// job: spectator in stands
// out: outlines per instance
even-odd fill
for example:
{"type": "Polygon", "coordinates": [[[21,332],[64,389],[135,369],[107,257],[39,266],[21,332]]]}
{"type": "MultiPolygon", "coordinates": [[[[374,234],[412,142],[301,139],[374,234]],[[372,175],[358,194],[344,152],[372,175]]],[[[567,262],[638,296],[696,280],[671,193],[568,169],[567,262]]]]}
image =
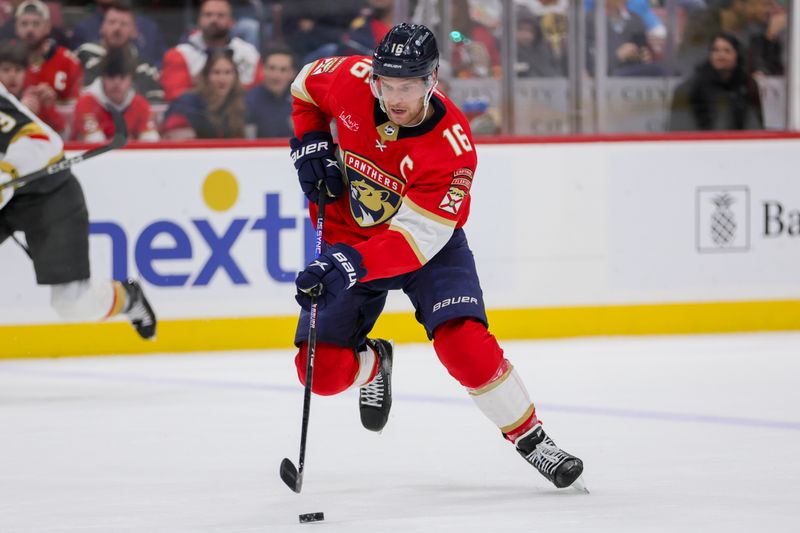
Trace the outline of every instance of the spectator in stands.
{"type": "MultiPolygon", "coordinates": [[[[649,47],[658,58],[663,52],[666,44],[667,30],[663,22],[656,14],[653,10],[650,0],[626,0],[625,7],[627,11],[636,15],[641,19],[645,27],[645,31],[649,47]]],[[[584,4],[586,12],[592,11],[594,7],[594,0],[584,0],[584,4]]]]}
{"type": "Polygon", "coordinates": [[[165,114],[162,129],[164,139],[177,140],[220,138],[243,138],[245,129],[245,111],[244,92],[241,85],[237,68],[229,50],[219,50],[211,53],[202,70],[198,79],[197,88],[184,93],[170,104],[165,114]]]}
{"type": "Polygon", "coordinates": [[[683,73],[690,73],[695,65],[705,60],[709,38],[721,32],[732,34],[738,39],[742,46],[745,69],[759,77],[765,75],[782,75],[785,69],[784,65],[785,61],[786,15],[785,10],[770,0],[717,0],[713,3],[709,2],[708,9],[694,13],[688,19],[677,55],[678,70],[683,73]]]}
{"type": "Polygon", "coordinates": [[[517,53],[516,72],[519,77],[566,77],[568,72],[567,66],[567,32],[568,22],[565,15],[556,13],[547,13],[539,17],[533,17],[524,12],[518,15],[516,35],[517,53]]]}
{"type": "MultiPolygon", "coordinates": [[[[153,20],[141,15],[135,15],[135,24],[137,29],[136,36],[134,41],[142,61],[160,67],[162,59],[166,48],[161,29],[153,20]]],[[[76,26],[71,37],[71,49],[77,49],[85,43],[97,42],[101,40],[101,28],[106,12],[110,7],[115,6],[132,10],[132,0],[94,0],[94,10],[90,16],[84,19],[76,26]]]]}
{"type": "Polygon", "coordinates": [[[263,67],[258,50],[250,44],[239,38],[230,36],[234,23],[231,4],[228,0],[203,0],[198,17],[198,29],[191,33],[187,43],[183,43],[165,52],[161,81],[165,94],[165,98],[170,101],[175,99],[193,86],[193,79],[202,69],[209,54],[218,51],[229,52],[238,70],[238,79],[248,89],[260,83],[263,79],[263,67]]]}
{"type": "Polygon", "coordinates": [[[26,87],[38,87],[40,91],[49,93],[51,88],[55,95],[55,101],[66,102],[77,98],[81,85],[83,74],[79,61],[70,51],[59,45],[49,37],[50,29],[49,9],[41,0],[26,0],[19,5],[16,14],[16,34],[18,39],[27,46],[29,63],[25,83],[26,87]]]}
{"type": "Polygon", "coordinates": [[[110,6],[106,9],[100,29],[100,42],[85,43],[78,48],[76,53],[84,69],[84,86],[90,86],[99,75],[101,62],[109,50],[118,49],[126,49],[136,63],[134,78],[134,87],[137,92],[149,100],[158,101],[163,100],[164,92],[160,85],[158,68],[154,65],[148,63],[140,55],[135,43],[137,32],[134,15],[130,6],[122,3],[118,3],[110,6]]]}
{"type": "Polygon", "coordinates": [[[9,22],[14,20],[14,13],[18,4],[18,0],[0,0],[0,25],[3,25],[9,22]]]}
{"type": "Polygon", "coordinates": [[[261,0],[232,0],[235,21],[234,26],[231,31],[231,35],[242,39],[260,50],[262,43],[262,23],[265,19],[264,6],[261,0]]]}
{"type": "Polygon", "coordinates": [[[255,136],[259,138],[284,137],[293,137],[293,127],[291,119],[292,105],[292,97],[290,91],[291,84],[297,72],[295,61],[292,51],[287,47],[276,47],[265,50],[265,76],[262,84],[249,90],[245,97],[247,111],[248,123],[255,127],[255,136]]]}
{"type": "Polygon", "coordinates": [[[100,75],[79,98],[75,107],[72,132],[75,140],[91,142],[101,142],[111,138],[114,133],[113,121],[111,111],[122,113],[128,128],[129,138],[140,141],[158,141],[159,137],[149,104],[145,98],[137,93],[133,87],[136,61],[131,50],[126,47],[109,48],[98,68],[100,75]]]}
{"type": "Polygon", "coordinates": [[[331,55],[335,55],[344,32],[336,28],[329,27],[319,23],[317,19],[307,14],[297,13],[296,16],[290,17],[287,22],[288,29],[286,41],[289,46],[300,59],[302,64],[306,64],[314,60],[331,55]],[[328,44],[333,48],[323,48],[328,44]]]}
{"type": "Polygon", "coordinates": [[[773,0],[747,0],[746,9],[747,24],[745,27],[748,53],[746,60],[747,69],[757,77],[771,75],[784,75],[784,52],[786,37],[787,15],[785,9],[775,4],[773,0]]]}
{"type": "Polygon", "coordinates": [[[669,127],[669,131],[752,130],[764,129],[763,114],[758,86],[753,77],[746,72],[740,44],[737,38],[731,34],[721,33],[712,38],[707,60],[698,66],[693,76],[676,88],[672,101],[669,127]]]}
{"type": "MultiPolygon", "coordinates": [[[[607,47],[605,51],[607,66],[607,75],[612,76],[656,76],[664,74],[661,65],[654,63],[653,51],[647,40],[645,24],[639,16],[629,11],[626,6],[626,0],[606,0],[606,31],[607,47]]],[[[590,74],[594,73],[597,50],[595,45],[594,12],[587,13],[586,38],[588,47],[587,62],[587,68],[590,74]]]]}
{"type": "Polygon", "coordinates": [[[723,31],[722,16],[722,3],[729,3],[729,0],[716,0],[713,5],[709,2],[708,8],[694,11],[686,20],[686,24],[683,30],[682,36],[676,55],[676,69],[678,74],[689,76],[697,65],[705,61],[708,53],[708,44],[712,37],[723,31]]]}
{"type": "Polygon", "coordinates": [[[369,50],[373,50],[379,43],[393,25],[394,5],[394,0],[367,0],[367,5],[358,16],[352,21],[349,32],[346,38],[359,44],[369,50]]]}
{"type": "MultiPolygon", "coordinates": [[[[0,27],[0,41],[10,40],[15,38],[16,34],[16,11],[23,0],[16,0],[4,1],[0,0],[0,9],[3,15],[3,21],[0,27]]],[[[61,2],[51,1],[44,2],[48,8],[51,24],[51,28],[49,36],[59,45],[69,48],[70,43],[64,29],[64,23],[61,11],[61,2]]]]}
{"type": "Polygon", "coordinates": [[[36,115],[58,132],[64,131],[66,122],[62,115],[55,109],[55,91],[47,85],[25,87],[24,83],[28,64],[28,54],[27,47],[21,43],[7,41],[0,44],[0,83],[6,86],[7,90],[18,99],[36,115]]]}
{"type": "Polygon", "coordinates": [[[452,68],[457,78],[484,77],[500,77],[501,73],[500,64],[501,60],[497,40],[487,27],[472,19],[470,13],[468,0],[452,0],[451,10],[452,16],[452,24],[451,39],[453,43],[452,68]]]}

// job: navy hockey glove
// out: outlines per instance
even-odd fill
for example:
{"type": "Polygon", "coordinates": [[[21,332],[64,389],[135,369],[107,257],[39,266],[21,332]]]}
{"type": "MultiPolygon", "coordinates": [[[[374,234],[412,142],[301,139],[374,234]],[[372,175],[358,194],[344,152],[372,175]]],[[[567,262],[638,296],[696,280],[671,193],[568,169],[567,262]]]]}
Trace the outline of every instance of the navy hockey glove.
{"type": "Polygon", "coordinates": [[[311,306],[311,294],[319,290],[317,298],[318,311],[322,309],[343,292],[351,288],[358,279],[366,275],[366,270],[362,265],[362,256],[358,251],[347,245],[339,243],[333,246],[306,267],[306,269],[299,273],[295,282],[298,290],[295,298],[303,309],[309,310],[311,306]]]}
{"type": "Polygon", "coordinates": [[[291,157],[297,171],[301,188],[311,202],[318,203],[319,191],[319,183],[324,180],[329,196],[335,198],[342,194],[344,186],[341,171],[336,156],[336,146],[333,142],[331,134],[327,132],[309,132],[304,134],[302,140],[295,138],[290,139],[291,157]]]}

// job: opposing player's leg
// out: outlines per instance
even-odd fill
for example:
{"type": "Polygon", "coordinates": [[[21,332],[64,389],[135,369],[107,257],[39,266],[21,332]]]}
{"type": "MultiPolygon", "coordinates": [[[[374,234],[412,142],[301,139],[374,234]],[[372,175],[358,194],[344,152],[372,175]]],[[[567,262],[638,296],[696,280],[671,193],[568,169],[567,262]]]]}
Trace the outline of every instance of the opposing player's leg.
{"type": "Polygon", "coordinates": [[[51,305],[63,319],[70,321],[91,321],[104,320],[119,314],[125,314],[141,337],[148,340],[154,337],[157,323],[155,315],[138,282],[133,280],[128,280],[124,282],[103,280],[85,279],[51,285],[51,305]]]}
{"type": "Polygon", "coordinates": [[[533,405],[519,375],[507,359],[494,336],[488,330],[483,298],[472,255],[462,231],[457,230],[451,240],[436,257],[410,279],[406,290],[417,310],[417,317],[425,326],[440,360],[454,378],[465,387],[480,410],[498,427],[505,438],[515,445],[516,451],[558,488],[569,486],[580,476],[583,468],[582,461],[558,448],[544,432],[533,405]]]}
{"type": "MultiPolygon", "coordinates": [[[[374,325],[385,303],[386,290],[376,290],[360,283],[341,295],[317,314],[317,343],[314,361],[313,393],[324,395],[335,395],[354,386],[360,387],[359,402],[360,417],[365,428],[374,431],[381,431],[387,422],[391,406],[391,375],[393,359],[393,347],[391,342],[381,339],[367,339],[367,335],[374,325]]],[[[305,384],[307,345],[306,341],[310,316],[307,311],[301,311],[294,342],[299,348],[295,361],[300,382],[305,384]]]]}
{"type": "Polygon", "coordinates": [[[90,280],[89,249],[89,223],[85,200],[79,182],[71,175],[56,189],[41,193],[17,195],[4,210],[5,222],[12,230],[24,232],[33,263],[38,285],[51,285],[51,304],[61,317],[70,321],[85,321],[104,320],[121,313],[126,315],[140,336],[147,339],[155,337],[156,317],[138,282],[132,281],[90,280]]]}

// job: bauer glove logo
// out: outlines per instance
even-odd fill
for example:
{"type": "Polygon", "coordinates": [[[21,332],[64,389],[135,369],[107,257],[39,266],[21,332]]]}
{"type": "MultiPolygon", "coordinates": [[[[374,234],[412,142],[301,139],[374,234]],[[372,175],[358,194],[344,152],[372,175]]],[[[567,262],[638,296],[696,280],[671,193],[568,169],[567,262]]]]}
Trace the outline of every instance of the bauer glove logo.
{"type": "Polygon", "coordinates": [[[338,261],[342,269],[347,274],[349,283],[346,289],[350,288],[356,283],[357,279],[357,275],[355,269],[351,263],[348,259],[346,255],[340,252],[336,252],[330,255],[338,261]]]}
{"type": "Polygon", "coordinates": [[[297,162],[297,160],[302,158],[307,155],[308,155],[325,150],[325,151],[330,150],[330,146],[328,141],[319,141],[315,143],[306,144],[295,150],[291,152],[291,157],[293,162],[297,162]]]}

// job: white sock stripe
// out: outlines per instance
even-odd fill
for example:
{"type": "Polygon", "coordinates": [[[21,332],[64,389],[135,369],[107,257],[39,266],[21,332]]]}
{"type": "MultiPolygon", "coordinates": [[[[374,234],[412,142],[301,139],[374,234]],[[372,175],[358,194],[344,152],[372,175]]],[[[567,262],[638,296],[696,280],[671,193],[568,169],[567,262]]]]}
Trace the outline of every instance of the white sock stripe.
{"type": "Polygon", "coordinates": [[[494,387],[486,386],[482,388],[483,392],[470,395],[476,404],[485,415],[500,428],[509,432],[508,428],[514,429],[520,423],[524,421],[524,417],[534,409],[526,389],[515,369],[511,369],[509,373],[499,377],[503,381],[494,387]]]}
{"type": "Polygon", "coordinates": [[[359,361],[359,370],[354,383],[356,386],[361,387],[368,383],[373,371],[375,368],[376,354],[373,348],[368,345],[364,350],[357,353],[359,361]]]}

